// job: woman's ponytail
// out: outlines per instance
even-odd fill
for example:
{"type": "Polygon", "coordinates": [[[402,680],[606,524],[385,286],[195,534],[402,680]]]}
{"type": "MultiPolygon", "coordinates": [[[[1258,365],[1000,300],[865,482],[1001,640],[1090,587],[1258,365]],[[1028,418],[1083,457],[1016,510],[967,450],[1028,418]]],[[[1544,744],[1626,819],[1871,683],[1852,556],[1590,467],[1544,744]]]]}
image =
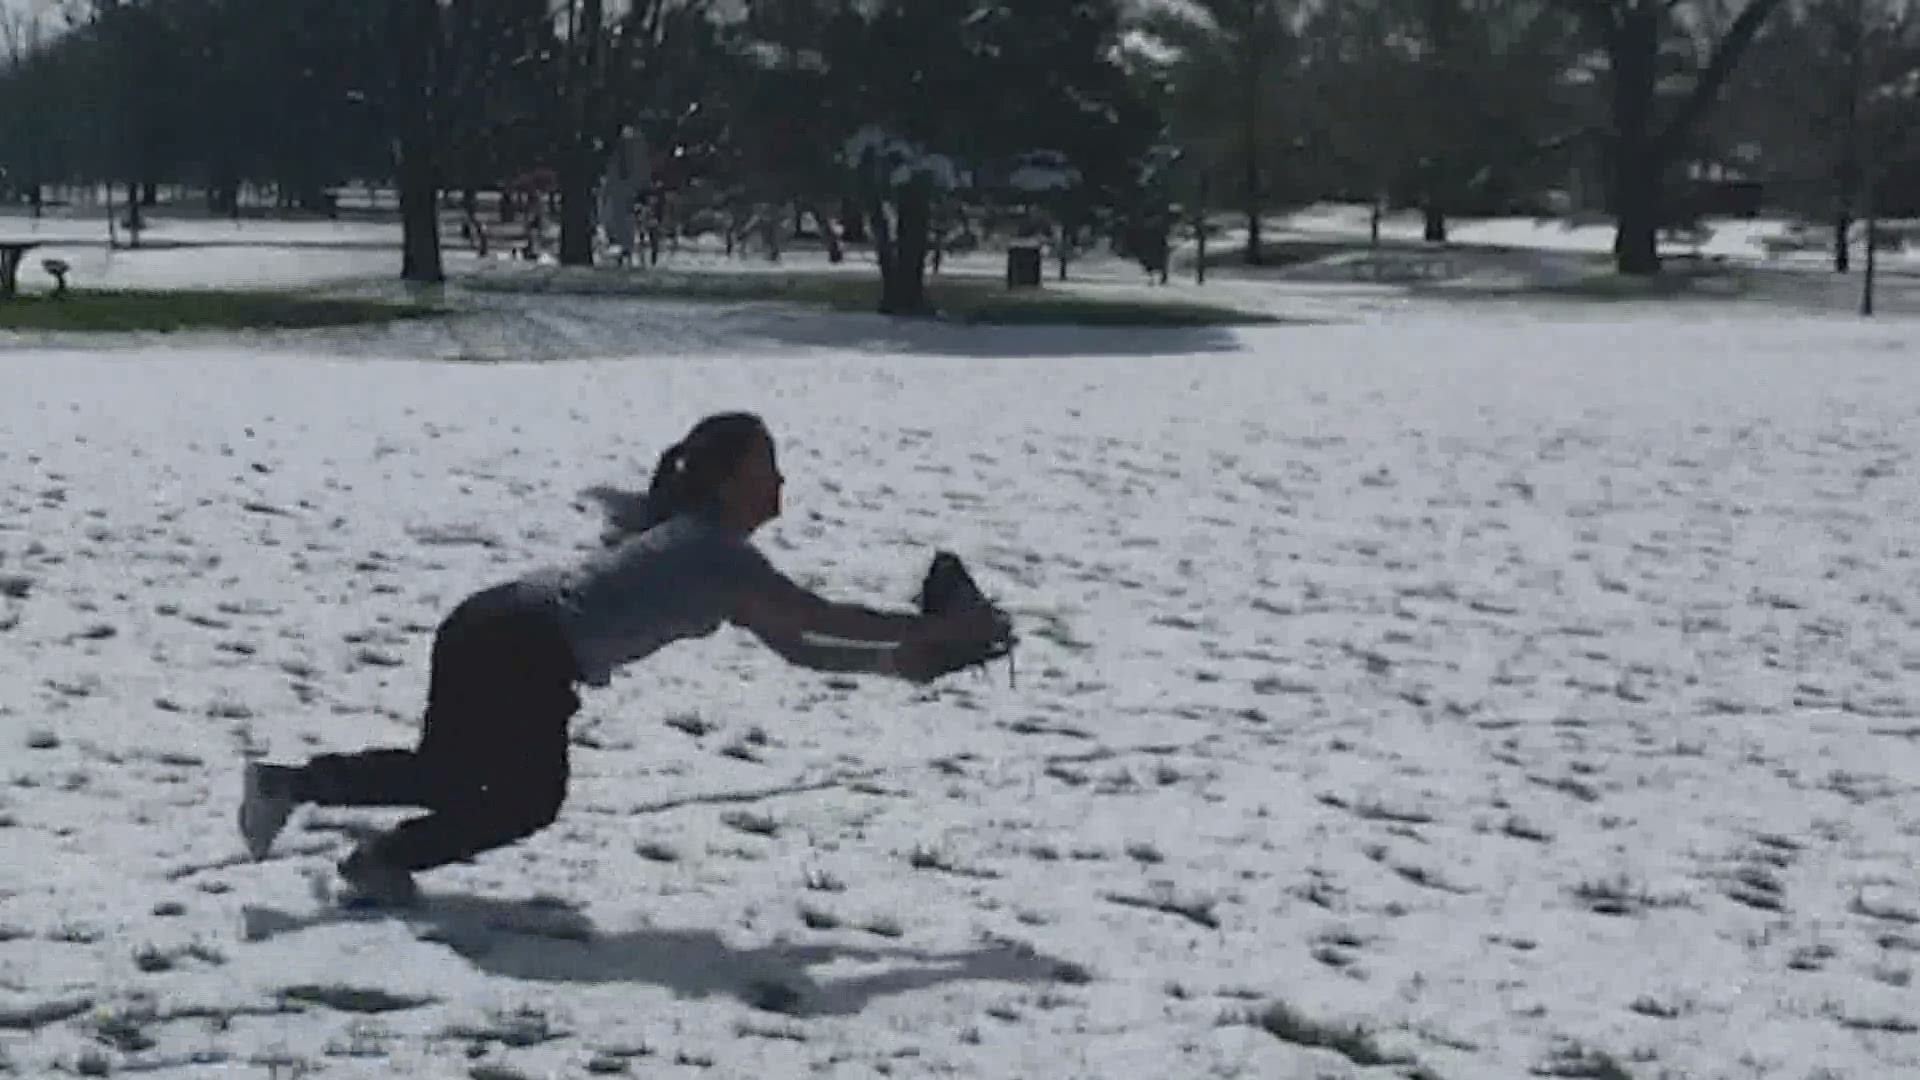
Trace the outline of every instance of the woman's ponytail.
{"type": "Polygon", "coordinates": [[[693,511],[717,497],[719,486],[732,474],[756,439],[766,437],[766,427],[758,417],[747,412],[713,414],[694,426],[684,439],[666,448],[659,457],[644,496],[595,488],[588,493],[601,503],[609,522],[602,540],[610,546],[682,514],[693,511]]]}
{"type": "Polygon", "coordinates": [[[668,447],[660,455],[650,481],[647,494],[648,518],[655,524],[668,519],[687,508],[682,505],[686,492],[686,444],[684,440],[668,447]]]}

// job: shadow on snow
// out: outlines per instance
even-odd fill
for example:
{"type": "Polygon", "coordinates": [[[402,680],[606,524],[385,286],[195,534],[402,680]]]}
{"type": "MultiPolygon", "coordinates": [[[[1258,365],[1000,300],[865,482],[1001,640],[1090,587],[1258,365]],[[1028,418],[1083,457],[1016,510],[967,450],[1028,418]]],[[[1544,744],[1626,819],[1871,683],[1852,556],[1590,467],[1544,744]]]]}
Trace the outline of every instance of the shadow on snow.
{"type": "Polygon", "coordinates": [[[657,985],[685,997],[731,996],[755,1007],[797,1016],[842,1016],[860,1013],[874,999],[964,980],[1043,984],[1057,979],[1062,964],[1017,945],[991,945],[953,953],[836,943],[777,943],[756,947],[734,947],[711,930],[646,928],[607,932],[566,902],[550,899],[504,900],[461,894],[429,893],[418,907],[400,911],[362,910],[330,906],[302,914],[253,905],[242,909],[248,940],[261,941],[322,926],[396,918],[412,924],[421,940],[444,944],[484,973],[523,980],[588,984],[641,983],[657,985]],[[835,963],[886,965],[882,970],[817,978],[808,968],[835,963]]]}

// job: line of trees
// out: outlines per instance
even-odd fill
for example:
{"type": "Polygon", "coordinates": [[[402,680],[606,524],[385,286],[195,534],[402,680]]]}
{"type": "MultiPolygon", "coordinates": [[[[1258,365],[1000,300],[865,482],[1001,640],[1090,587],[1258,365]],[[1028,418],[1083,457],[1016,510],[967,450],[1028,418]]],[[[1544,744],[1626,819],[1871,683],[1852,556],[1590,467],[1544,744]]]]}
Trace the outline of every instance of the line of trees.
{"type": "Polygon", "coordinates": [[[592,262],[595,186],[628,130],[653,150],[656,184],[693,203],[817,225],[826,236],[874,246],[888,312],[925,311],[924,271],[942,232],[980,216],[1044,226],[1062,255],[1103,236],[1146,251],[1218,208],[1244,216],[1248,262],[1262,261],[1265,214],[1329,196],[1421,209],[1429,240],[1443,241],[1453,215],[1545,208],[1546,194],[1585,174],[1617,222],[1616,263],[1624,274],[1657,274],[1659,231],[1692,211],[1690,176],[1704,164],[1738,167],[1792,209],[1830,221],[1841,234],[1920,178],[1920,23],[1907,0],[71,0],[56,18],[0,14],[0,188],[37,208],[50,185],[109,182],[136,216],[162,183],[197,186],[213,208],[237,210],[242,185],[270,185],[287,205],[316,210],[348,179],[386,179],[400,192],[405,278],[440,279],[440,200],[513,187],[513,178],[543,171],[558,192],[561,262],[592,262]]]}

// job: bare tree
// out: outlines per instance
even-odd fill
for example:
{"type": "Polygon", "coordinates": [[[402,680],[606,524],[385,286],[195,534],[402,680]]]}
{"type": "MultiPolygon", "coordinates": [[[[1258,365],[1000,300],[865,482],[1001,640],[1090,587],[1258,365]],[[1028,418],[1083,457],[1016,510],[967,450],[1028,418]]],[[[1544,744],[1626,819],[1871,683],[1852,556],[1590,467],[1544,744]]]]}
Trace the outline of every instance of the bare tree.
{"type": "Polygon", "coordinates": [[[50,89],[42,71],[38,70],[46,45],[46,36],[42,13],[38,9],[0,10],[0,48],[4,48],[4,59],[8,85],[6,95],[14,100],[10,123],[12,140],[19,146],[24,163],[21,177],[6,176],[7,186],[17,189],[24,188],[35,220],[41,217],[43,206],[43,188],[47,166],[47,148],[44,134],[50,111],[48,97],[50,89]]]}
{"type": "Polygon", "coordinates": [[[559,61],[556,114],[560,117],[554,160],[561,200],[560,262],[564,265],[591,265],[593,258],[595,186],[619,140],[620,133],[653,101],[675,64],[695,62],[712,28],[707,0],[627,0],[618,16],[610,18],[605,0],[565,0],[566,31],[559,61]]]}
{"type": "Polygon", "coordinates": [[[1756,43],[1751,60],[1729,92],[1734,111],[1720,127],[1719,138],[1757,150],[1774,199],[1831,225],[1833,268],[1843,274],[1852,269],[1851,239],[1871,190],[1885,184],[1884,174],[1869,182],[1868,165],[1897,158],[1914,123],[1915,88],[1912,83],[1920,53],[1920,23],[1912,0],[1803,0],[1789,3],[1756,43]],[[1781,71],[1794,71],[1795,78],[1780,78],[1781,71]]]}
{"type": "Polygon", "coordinates": [[[1156,7],[1143,14],[1138,29],[1163,58],[1176,141],[1206,162],[1207,172],[1237,179],[1239,201],[1247,219],[1246,262],[1261,264],[1262,216],[1272,203],[1278,148],[1287,144],[1280,113],[1298,56],[1295,0],[1194,0],[1178,7],[1156,7]]]}
{"type": "Polygon", "coordinates": [[[390,135],[400,197],[403,238],[403,279],[435,283],[445,278],[440,243],[438,202],[449,162],[458,157],[462,141],[485,137],[482,112],[490,98],[486,90],[501,74],[527,61],[525,54],[550,17],[544,3],[504,3],[499,0],[386,0],[387,68],[382,99],[370,103],[382,112],[390,135]]]}
{"type": "Polygon", "coordinates": [[[1760,30],[1783,0],[1732,0],[1734,15],[1721,29],[1714,0],[1560,0],[1578,14],[1606,58],[1609,120],[1605,134],[1609,152],[1610,193],[1617,224],[1614,251],[1617,272],[1630,275],[1654,275],[1660,271],[1657,240],[1665,209],[1664,181],[1760,30]],[[1692,47],[1677,50],[1669,46],[1682,39],[1692,47]],[[1683,71],[1673,72],[1671,61],[1684,60],[1683,71]],[[1684,85],[1675,92],[1665,92],[1676,80],[1684,85]]]}

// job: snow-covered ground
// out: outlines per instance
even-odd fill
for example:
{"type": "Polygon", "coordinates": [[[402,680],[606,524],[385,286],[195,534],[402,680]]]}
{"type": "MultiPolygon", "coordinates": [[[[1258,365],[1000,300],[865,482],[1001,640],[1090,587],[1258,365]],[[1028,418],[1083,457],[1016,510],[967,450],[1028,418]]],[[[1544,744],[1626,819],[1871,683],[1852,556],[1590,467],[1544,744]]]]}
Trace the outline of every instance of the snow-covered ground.
{"type": "MultiPolygon", "coordinates": [[[[0,998],[0,1058],[25,1077],[102,1069],[173,1076],[572,1077],[591,1069],[651,1076],[1317,1077],[1594,1075],[1604,1053],[1635,1077],[1888,1078],[1920,1071],[1920,712],[1914,457],[1920,361],[1916,324],[1688,306],[1408,305],[1381,292],[1346,297],[1347,322],[1234,331],[974,330],[738,306],[488,295],[454,327],[0,348],[0,998]],[[245,862],[231,823],[241,761],[411,739],[433,624],[466,592],[595,542],[582,488],[640,482],[658,450],[707,410],[759,408],[783,438],[790,512],[763,535],[773,559],[834,595],[902,605],[936,545],[964,552],[1025,629],[1017,685],[959,677],[929,690],[798,672],[733,632],[669,649],[589,700],[576,726],[573,799],[553,830],[423,881],[436,902],[414,919],[343,917],[312,894],[370,814],[303,814],[268,863],[245,862]],[[1365,1066],[1239,1021],[1278,1002],[1314,1023],[1365,1026],[1391,1064],[1365,1066]],[[452,355],[571,363],[403,362],[452,355]]],[[[275,256],[331,281],[323,254],[275,256]]]]}
{"type": "MultiPolygon", "coordinates": [[[[394,277],[398,270],[399,227],[392,223],[248,220],[240,222],[156,216],[142,235],[143,249],[109,248],[104,216],[50,216],[38,222],[18,213],[0,215],[0,239],[34,241],[44,245],[29,252],[19,271],[20,287],[34,292],[52,288],[53,280],[42,267],[42,260],[57,257],[69,263],[71,285],[90,288],[265,288],[322,285],[345,280],[394,277]]],[[[116,240],[124,246],[128,236],[121,230],[116,240]]]]}

